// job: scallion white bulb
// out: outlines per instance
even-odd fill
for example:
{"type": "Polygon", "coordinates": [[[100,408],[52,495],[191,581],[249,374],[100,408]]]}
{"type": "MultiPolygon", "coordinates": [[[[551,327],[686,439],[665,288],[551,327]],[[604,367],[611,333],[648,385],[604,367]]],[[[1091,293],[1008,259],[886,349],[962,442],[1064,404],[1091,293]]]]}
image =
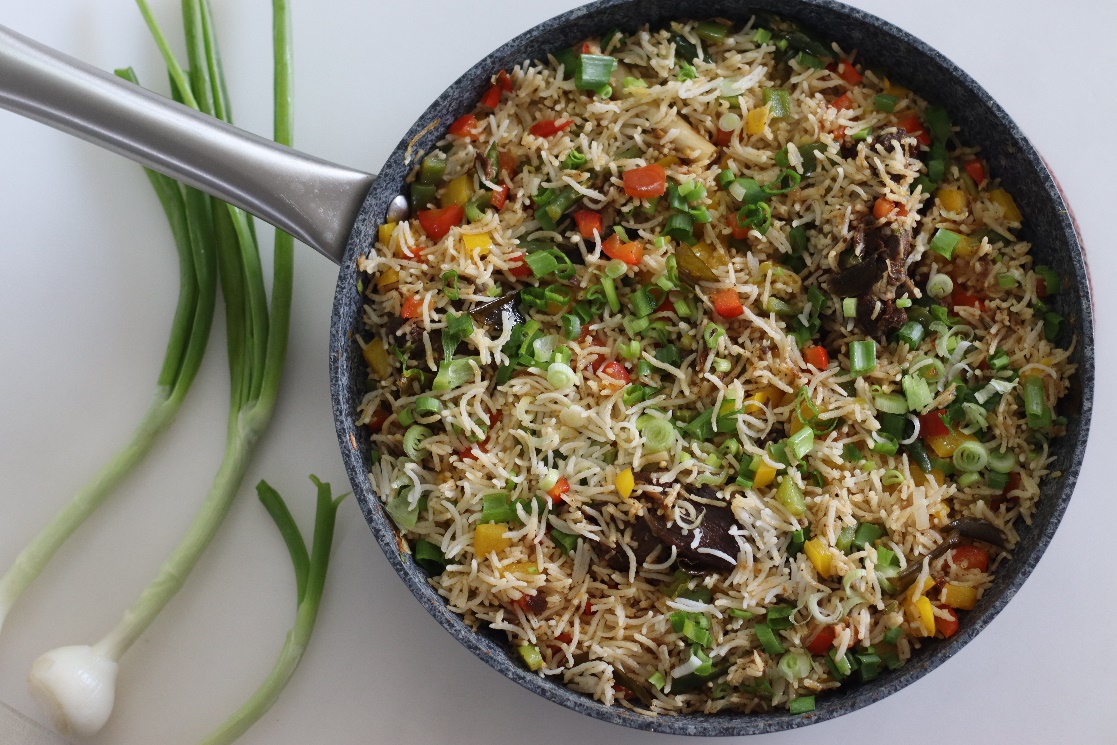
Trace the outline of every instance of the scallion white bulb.
{"type": "Polygon", "coordinates": [[[118,662],[91,647],[83,645],[61,647],[46,653],[35,661],[30,672],[28,682],[31,695],[48,716],[59,733],[65,736],[90,736],[100,731],[110,716],[114,705],[118,662]]]}

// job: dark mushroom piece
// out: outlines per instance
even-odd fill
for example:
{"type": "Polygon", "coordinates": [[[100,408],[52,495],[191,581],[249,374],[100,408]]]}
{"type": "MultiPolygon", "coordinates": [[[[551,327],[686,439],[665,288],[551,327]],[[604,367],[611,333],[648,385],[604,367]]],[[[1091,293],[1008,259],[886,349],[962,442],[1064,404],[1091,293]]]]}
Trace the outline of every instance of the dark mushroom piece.
{"type": "MultiPolygon", "coordinates": [[[[947,538],[926,556],[932,561],[944,555],[949,551],[970,541],[980,541],[1004,549],[1006,544],[1003,533],[990,522],[979,518],[963,517],[950,523],[945,527],[949,532],[947,538]]],[[[899,591],[906,589],[921,572],[923,561],[913,562],[896,575],[895,583],[899,591]]]]}
{"type": "Polygon", "coordinates": [[[514,327],[525,323],[526,319],[519,307],[519,290],[508,293],[490,302],[473,309],[470,313],[471,317],[474,322],[490,328],[497,328],[514,327]]]}
{"type": "Polygon", "coordinates": [[[911,235],[907,229],[896,229],[889,225],[868,227],[862,224],[856,228],[851,248],[846,250],[861,260],[828,279],[831,292],[843,297],[857,297],[857,323],[864,331],[873,336],[883,337],[901,327],[907,320],[907,313],[896,305],[897,292],[902,286],[913,292],[914,287],[907,273],[906,262],[910,249],[911,235]]]}
{"type": "MultiPolygon", "coordinates": [[[[629,534],[630,539],[626,542],[623,536],[618,540],[627,544],[632,550],[638,569],[657,548],[663,546],[662,542],[653,534],[646,520],[638,519],[632,524],[629,534]]],[[[600,560],[612,569],[627,573],[630,569],[630,560],[628,554],[622,546],[618,544],[603,553],[600,560]]],[[[669,549],[660,556],[664,560],[669,553],[669,549]]]]}
{"type": "MultiPolygon", "coordinates": [[[[673,546],[677,550],[677,565],[689,574],[703,574],[713,571],[729,572],[736,568],[736,557],[739,551],[737,540],[729,531],[738,524],[730,508],[721,505],[692,502],[701,519],[700,523],[693,531],[684,529],[675,522],[669,523],[659,509],[647,509],[645,516],[652,533],[669,548],[673,546]]],[[[683,489],[686,495],[712,501],[717,500],[717,493],[708,486],[692,487],[684,485],[683,489]]],[[[659,494],[652,492],[646,495],[662,509],[663,501],[659,494]]],[[[680,496],[675,502],[686,500],[686,496],[680,496]]]]}

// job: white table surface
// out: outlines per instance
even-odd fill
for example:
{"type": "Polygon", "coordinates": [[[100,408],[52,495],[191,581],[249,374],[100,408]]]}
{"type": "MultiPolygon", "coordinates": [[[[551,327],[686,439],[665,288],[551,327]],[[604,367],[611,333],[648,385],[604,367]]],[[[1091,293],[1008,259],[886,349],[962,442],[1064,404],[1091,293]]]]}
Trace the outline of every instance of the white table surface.
{"type": "MultiPolygon", "coordinates": [[[[1097,308],[1098,391],[1091,448],[1073,501],[1053,542],[1032,577],[990,628],[938,670],[884,701],[835,721],[754,740],[758,743],[854,742],[898,732],[903,743],[1016,743],[1117,741],[1117,648],[1113,636],[1117,563],[1112,525],[1117,524],[1109,430],[1117,412],[1113,382],[1117,303],[1106,283],[1117,280],[1117,257],[1111,250],[1115,195],[1113,34],[1117,29],[1117,5],[1097,0],[901,3],[894,0],[856,0],[856,4],[916,34],[968,70],[1009,111],[1051,164],[1077,214],[1091,261],[1097,308]]],[[[7,112],[0,114],[0,566],[13,555],[129,433],[145,406],[160,363],[177,291],[176,259],[161,210],[138,166],[7,112]]],[[[335,267],[304,247],[298,249],[291,341],[281,400],[228,520],[183,590],[123,660],[115,716],[93,743],[193,743],[241,703],[270,668],[293,617],[293,579],[284,547],[251,488],[265,477],[285,495],[306,531],[312,516],[311,472],[345,490],[348,486],[335,441],[327,376],[327,341],[335,267]]],[[[242,739],[243,743],[377,743],[666,742],[668,738],[620,729],[565,710],[506,681],[460,646],[421,609],[388,565],[351,500],[340,509],[333,560],[318,628],[303,664],[273,710],[242,739]]],[[[579,2],[295,0],[296,144],[312,154],[376,171],[414,119],[459,73],[509,37],[579,2]]],[[[222,451],[228,386],[222,318],[218,315],[207,358],[179,419],[138,471],[61,551],[11,615],[0,639],[0,701],[41,720],[25,689],[25,674],[36,656],[57,645],[93,642],[109,629],[178,539],[207,490],[222,451]]],[[[126,0],[0,0],[0,22],[105,69],[132,63],[148,84],[165,91],[165,74],[135,7],[126,0]]],[[[218,27],[238,125],[270,135],[270,12],[267,0],[216,0],[218,27]]],[[[172,39],[181,38],[177,1],[152,0],[172,39]]]]}

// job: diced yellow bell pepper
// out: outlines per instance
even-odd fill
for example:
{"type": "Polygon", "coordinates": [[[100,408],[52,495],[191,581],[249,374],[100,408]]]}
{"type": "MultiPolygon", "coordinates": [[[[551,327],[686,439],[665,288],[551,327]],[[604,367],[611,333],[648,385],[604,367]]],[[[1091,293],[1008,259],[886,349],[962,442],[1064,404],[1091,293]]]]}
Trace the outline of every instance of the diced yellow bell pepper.
{"type": "Polygon", "coordinates": [[[766,462],[762,462],[755,473],[753,481],[753,486],[758,489],[767,486],[773,482],[777,472],[775,468],[766,462]]]}
{"type": "Polygon", "coordinates": [[[945,482],[945,475],[941,470],[933,469],[929,474],[925,474],[920,468],[912,468],[911,471],[913,483],[917,486],[926,486],[932,477],[937,485],[942,486],[945,482]]]}
{"type": "Polygon", "coordinates": [[[664,168],[668,168],[675,165],[679,164],[680,161],[678,157],[674,155],[669,155],[656,162],[658,163],[656,164],[664,168]]]}
{"type": "Polygon", "coordinates": [[[364,347],[362,351],[364,359],[369,366],[374,375],[381,380],[386,380],[390,378],[392,371],[389,356],[383,343],[379,337],[377,337],[364,347]]]}
{"type": "Polygon", "coordinates": [[[635,485],[633,472],[631,468],[626,468],[617,475],[615,482],[615,486],[618,493],[622,498],[627,499],[631,496],[635,485]]]}
{"type": "Polygon", "coordinates": [[[975,241],[972,237],[964,235],[960,235],[959,239],[955,247],[954,258],[971,258],[975,253],[980,245],[980,241],[975,241]]]}
{"type": "Polygon", "coordinates": [[[976,589],[972,587],[950,583],[944,585],[943,596],[943,602],[950,607],[958,609],[969,610],[975,606],[977,597],[976,589]]]}
{"type": "Polygon", "coordinates": [[[464,207],[473,194],[472,179],[469,174],[463,174],[448,183],[441,197],[441,204],[443,208],[455,205],[464,207]]]}
{"type": "Polygon", "coordinates": [[[508,529],[508,525],[504,523],[485,523],[477,526],[475,532],[474,551],[476,556],[484,557],[495,551],[499,552],[509,547],[510,541],[503,535],[508,529]]]}
{"type": "Polygon", "coordinates": [[[910,95],[910,90],[902,86],[891,83],[888,78],[884,78],[883,85],[885,93],[901,98],[910,95]]]}
{"type": "Polygon", "coordinates": [[[526,561],[522,562],[516,562],[504,565],[501,569],[502,574],[525,574],[534,575],[539,573],[539,569],[534,561],[526,561]]]}
{"type": "Polygon", "coordinates": [[[1022,222],[1022,215],[1012,196],[1008,192],[1003,189],[996,189],[989,192],[989,199],[1003,208],[1004,216],[1007,221],[1019,223],[1022,222]]]}
{"type": "Polygon", "coordinates": [[[705,242],[699,242],[690,248],[706,265],[712,269],[723,268],[729,264],[729,257],[720,247],[712,246],[705,242]]]}
{"type": "Polygon", "coordinates": [[[386,222],[388,223],[381,224],[378,229],[378,238],[380,243],[386,246],[389,245],[391,237],[397,224],[396,222],[386,222]]]}
{"type": "Polygon", "coordinates": [[[931,602],[926,596],[921,596],[915,601],[914,605],[924,636],[934,636],[935,632],[935,625],[934,614],[931,602]]]}
{"type": "MultiPolygon", "coordinates": [[[[935,582],[929,577],[924,579],[921,592],[924,593],[934,587],[935,582]]],[[[917,584],[913,584],[907,591],[907,598],[910,604],[911,598],[915,597],[917,584]]]]}
{"type": "Polygon", "coordinates": [[[396,287],[400,279],[399,273],[395,268],[388,267],[381,272],[377,278],[376,284],[379,292],[382,294],[396,287]]]}
{"type": "Polygon", "coordinates": [[[960,213],[966,210],[967,206],[967,199],[965,193],[958,189],[943,187],[936,192],[936,198],[940,204],[943,210],[953,213],[960,213]]]}
{"type": "Polygon", "coordinates": [[[953,456],[955,451],[965,442],[977,442],[977,437],[957,431],[944,435],[939,435],[926,438],[924,442],[933,449],[937,457],[945,459],[953,456]]]}
{"type": "Polygon", "coordinates": [[[462,236],[464,246],[468,252],[477,258],[484,258],[488,255],[493,244],[490,234],[486,232],[478,234],[466,234],[462,236]]]}
{"type": "Polygon", "coordinates": [[[748,112],[746,123],[746,132],[748,136],[762,134],[765,130],[769,115],[769,106],[765,105],[748,112]]]}
{"type": "Polygon", "coordinates": [[[827,578],[831,576],[832,568],[832,557],[829,551],[823,542],[821,538],[816,537],[804,542],[803,549],[818,574],[822,577],[827,578]]]}

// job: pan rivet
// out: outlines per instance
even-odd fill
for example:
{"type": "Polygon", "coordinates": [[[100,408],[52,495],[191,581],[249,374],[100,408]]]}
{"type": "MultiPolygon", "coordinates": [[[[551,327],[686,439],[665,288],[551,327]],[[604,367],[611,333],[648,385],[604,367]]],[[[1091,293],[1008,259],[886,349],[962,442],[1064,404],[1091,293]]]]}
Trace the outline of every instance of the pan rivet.
{"type": "Polygon", "coordinates": [[[407,199],[402,195],[398,195],[391,200],[387,209],[386,218],[386,222],[400,222],[409,218],[409,207],[407,199]]]}

